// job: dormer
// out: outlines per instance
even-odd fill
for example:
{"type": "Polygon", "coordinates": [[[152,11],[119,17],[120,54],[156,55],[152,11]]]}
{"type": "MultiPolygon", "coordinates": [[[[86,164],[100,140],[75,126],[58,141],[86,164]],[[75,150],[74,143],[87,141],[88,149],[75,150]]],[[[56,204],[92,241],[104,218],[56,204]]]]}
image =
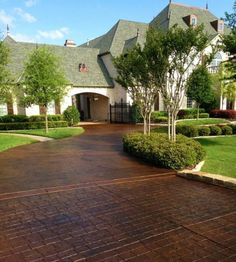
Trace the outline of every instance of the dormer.
{"type": "Polygon", "coordinates": [[[211,23],[211,24],[216,31],[220,34],[223,34],[224,32],[224,21],[219,19],[217,20],[216,20],[212,22],[211,23]]]}
{"type": "Polygon", "coordinates": [[[198,20],[196,15],[194,14],[190,14],[192,15],[189,15],[183,18],[187,25],[190,26],[194,27],[197,26],[198,20]]]}

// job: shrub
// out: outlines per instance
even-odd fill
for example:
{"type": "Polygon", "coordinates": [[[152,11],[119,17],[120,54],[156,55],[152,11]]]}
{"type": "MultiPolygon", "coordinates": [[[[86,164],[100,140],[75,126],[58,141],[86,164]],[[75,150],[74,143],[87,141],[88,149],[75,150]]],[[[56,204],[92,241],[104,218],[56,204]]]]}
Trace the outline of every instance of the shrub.
{"type": "Polygon", "coordinates": [[[21,122],[28,122],[29,120],[28,116],[24,115],[4,115],[6,116],[1,116],[0,118],[0,122],[2,123],[6,123],[21,122]]]}
{"type": "Polygon", "coordinates": [[[221,135],[222,133],[222,131],[220,127],[218,126],[210,126],[211,133],[210,134],[210,135],[215,136],[221,135]]]}
{"type": "Polygon", "coordinates": [[[199,116],[199,118],[209,118],[209,114],[207,113],[200,113],[199,116]]]}
{"type": "MultiPolygon", "coordinates": [[[[30,116],[29,119],[30,122],[40,122],[45,121],[45,115],[32,115],[34,116],[30,116]]],[[[56,115],[48,115],[48,121],[63,121],[64,119],[63,115],[58,114],[56,115]]]]}
{"type": "Polygon", "coordinates": [[[210,128],[205,126],[200,126],[198,129],[199,136],[209,136],[211,132],[210,128]]]}
{"type": "Polygon", "coordinates": [[[63,112],[64,118],[68,123],[70,126],[77,125],[75,124],[79,123],[80,119],[80,114],[77,108],[73,105],[74,106],[70,106],[63,112]]]}
{"type": "MultiPolygon", "coordinates": [[[[45,122],[16,122],[12,123],[0,123],[0,130],[16,130],[33,129],[44,129],[45,127],[45,122]]],[[[65,127],[69,126],[68,125],[66,121],[58,121],[54,122],[50,121],[48,122],[49,128],[65,127]]]]}
{"type": "Polygon", "coordinates": [[[158,117],[157,117],[154,122],[157,123],[167,123],[168,121],[168,117],[162,116],[158,117]]]}
{"type": "MultiPolygon", "coordinates": [[[[178,115],[178,119],[191,119],[196,118],[197,114],[197,109],[195,108],[192,108],[188,109],[183,109],[179,110],[177,117],[178,115]]],[[[204,113],[205,111],[204,109],[200,108],[199,111],[199,113],[204,113]]]]}
{"type": "Polygon", "coordinates": [[[212,110],[210,113],[210,117],[218,118],[222,118],[235,120],[236,118],[236,110],[212,110]]]}
{"type": "Polygon", "coordinates": [[[184,136],[191,137],[197,137],[198,135],[198,128],[195,126],[181,125],[177,125],[176,128],[176,133],[179,134],[186,135],[184,136]]]}
{"type": "Polygon", "coordinates": [[[234,124],[230,125],[229,125],[232,129],[232,133],[235,134],[236,134],[236,125],[232,125],[234,124]]]}
{"type": "Polygon", "coordinates": [[[151,114],[151,121],[154,122],[158,122],[159,119],[163,117],[166,117],[167,120],[167,112],[161,111],[153,111],[151,114]]]}
{"type": "Polygon", "coordinates": [[[201,145],[196,141],[178,134],[176,144],[168,140],[168,136],[165,134],[159,134],[153,133],[149,136],[146,136],[140,133],[127,134],[129,135],[124,136],[123,141],[124,151],[132,155],[142,159],[146,161],[161,167],[176,169],[177,170],[185,168],[194,166],[204,159],[205,155],[205,152],[201,145]]]}
{"type": "Polygon", "coordinates": [[[232,135],[233,134],[233,130],[231,126],[226,125],[221,127],[222,133],[222,135],[232,135]]]}

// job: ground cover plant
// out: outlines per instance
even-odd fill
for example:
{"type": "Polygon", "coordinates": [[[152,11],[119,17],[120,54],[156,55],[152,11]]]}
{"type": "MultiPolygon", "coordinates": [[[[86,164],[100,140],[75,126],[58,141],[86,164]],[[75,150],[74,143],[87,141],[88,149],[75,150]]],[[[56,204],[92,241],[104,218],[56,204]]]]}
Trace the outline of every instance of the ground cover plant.
{"type": "Polygon", "coordinates": [[[24,134],[40,136],[49,137],[49,138],[58,139],[74,136],[76,136],[82,134],[84,131],[84,129],[80,127],[75,127],[71,128],[53,128],[48,130],[48,133],[46,133],[44,129],[26,130],[22,130],[12,131],[12,132],[20,134],[24,134]]]}
{"type": "Polygon", "coordinates": [[[29,138],[10,135],[0,134],[0,152],[4,151],[11,148],[22,145],[29,144],[36,142],[36,140],[29,138]]]}
{"type": "Polygon", "coordinates": [[[224,119],[208,118],[202,118],[204,119],[184,120],[179,120],[177,123],[177,125],[185,125],[192,126],[207,125],[220,124],[227,123],[229,124],[230,122],[229,121],[224,119]]]}

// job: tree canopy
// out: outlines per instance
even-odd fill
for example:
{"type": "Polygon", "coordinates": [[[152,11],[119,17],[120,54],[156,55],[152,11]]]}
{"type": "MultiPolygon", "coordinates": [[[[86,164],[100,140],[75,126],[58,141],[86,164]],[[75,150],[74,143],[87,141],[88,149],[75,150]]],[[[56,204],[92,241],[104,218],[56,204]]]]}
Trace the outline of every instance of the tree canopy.
{"type": "Polygon", "coordinates": [[[22,87],[25,95],[23,99],[23,103],[27,106],[34,104],[44,107],[45,111],[46,131],[48,131],[47,115],[48,105],[53,101],[60,101],[66,91],[66,80],[63,72],[60,66],[59,58],[54,54],[46,47],[38,47],[30,54],[25,66],[24,74],[23,75],[24,79],[22,87]]]}

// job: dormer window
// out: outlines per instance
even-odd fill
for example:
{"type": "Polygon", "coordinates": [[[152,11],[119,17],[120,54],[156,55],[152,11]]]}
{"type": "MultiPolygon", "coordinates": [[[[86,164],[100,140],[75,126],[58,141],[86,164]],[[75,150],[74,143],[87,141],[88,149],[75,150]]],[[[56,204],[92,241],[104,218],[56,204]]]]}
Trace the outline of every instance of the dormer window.
{"type": "Polygon", "coordinates": [[[213,27],[218,33],[223,34],[224,32],[224,21],[222,20],[216,20],[212,22],[211,23],[211,24],[213,27]]]}
{"type": "Polygon", "coordinates": [[[188,26],[192,26],[193,27],[197,26],[198,20],[197,21],[197,16],[193,14],[189,15],[183,18],[183,19],[188,26]]]}
{"type": "Polygon", "coordinates": [[[197,25],[197,17],[194,15],[192,15],[191,18],[191,26],[193,26],[193,27],[197,25]]]}

